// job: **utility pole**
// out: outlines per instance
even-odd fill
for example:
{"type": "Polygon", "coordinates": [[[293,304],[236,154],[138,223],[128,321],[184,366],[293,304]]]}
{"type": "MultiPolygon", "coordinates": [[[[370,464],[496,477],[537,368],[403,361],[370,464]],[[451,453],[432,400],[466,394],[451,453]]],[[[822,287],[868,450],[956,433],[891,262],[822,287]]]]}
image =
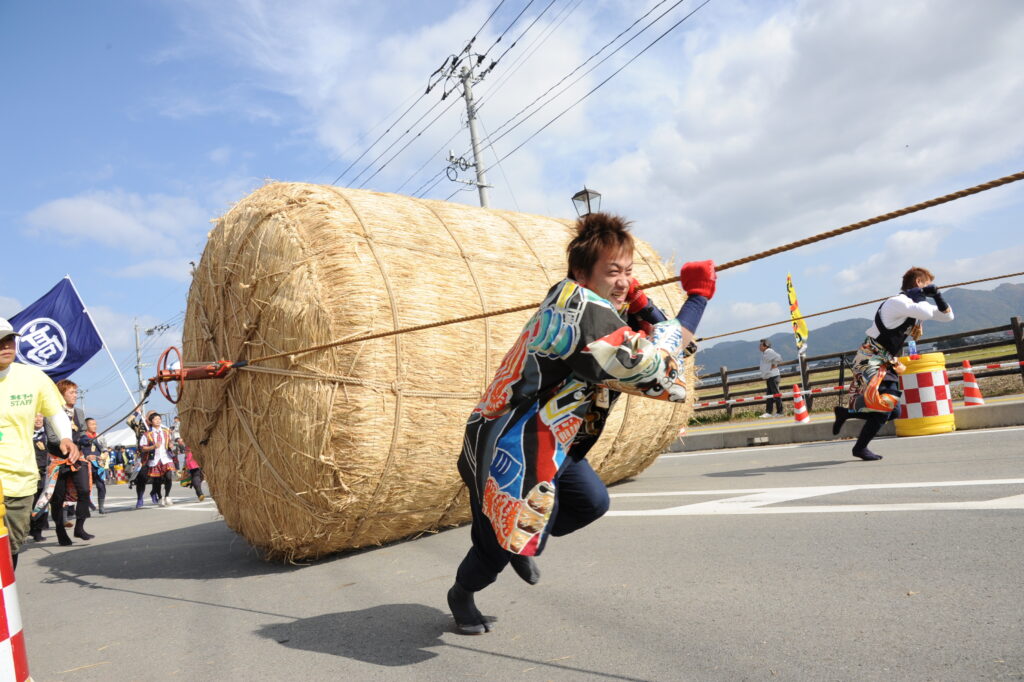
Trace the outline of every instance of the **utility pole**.
{"type": "MultiPolygon", "coordinates": [[[[137,320],[133,320],[135,335],[136,361],[136,367],[140,401],[145,391],[145,387],[143,380],[142,368],[150,366],[150,363],[143,363],[141,355],[140,336],[139,334],[140,330],[137,320]]],[[[164,323],[144,330],[144,333],[148,336],[156,334],[160,334],[170,329],[172,325],[164,323]]]]}
{"type": "MultiPolygon", "coordinates": [[[[473,76],[472,65],[474,58],[470,54],[462,68],[459,76],[463,87],[463,95],[466,103],[468,127],[470,132],[474,166],[476,174],[476,182],[460,181],[477,186],[481,207],[488,207],[487,182],[479,144],[479,138],[477,129],[476,110],[473,98],[472,84],[479,81],[473,76]]],[[[457,159],[450,153],[449,162],[463,170],[469,165],[464,159],[457,159]]]]}
{"type": "Polygon", "coordinates": [[[139,331],[139,325],[137,324],[137,320],[133,320],[134,331],[135,335],[136,367],[139,395],[140,401],[144,393],[144,389],[142,375],[142,364],[139,331]]]}

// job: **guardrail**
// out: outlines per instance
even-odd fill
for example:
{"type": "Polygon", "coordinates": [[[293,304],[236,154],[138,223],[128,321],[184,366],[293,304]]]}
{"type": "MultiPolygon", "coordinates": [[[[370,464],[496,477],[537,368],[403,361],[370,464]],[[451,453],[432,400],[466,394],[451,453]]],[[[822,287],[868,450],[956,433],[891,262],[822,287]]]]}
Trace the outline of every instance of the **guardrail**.
{"type": "MultiPolygon", "coordinates": [[[[1024,382],[1024,326],[1020,317],[1014,316],[1007,325],[926,338],[918,341],[919,351],[930,344],[943,345],[957,344],[942,350],[958,353],[982,350],[1013,344],[1015,353],[976,358],[971,361],[978,379],[997,376],[1019,374],[1024,382]],[[964,339],[1011,332],[1006,338],[965,344],[964,339]]],[[[780,364],[780,384],[799,383],[810,410],[815,396],[844,392],[855,350],[797,359],[780,364]],[[838,380],[834,377],[815,379],[815,375],[831,374],[838,370],[838,380]]],[[[755,366],[730,370],[723,366],[718,371],[699,375],[698,380],[706,386],[709,379],[719,379],[713,384],[721,386],[721,393],[700,395],[694,411],[724,410],[731,419],[734,406],[763,403],[778,397],[786,401],[792,401],[792,392],[787,392],[770,396],[761,390],[737,389],[752,382],[762,381],[755,366]]],[[[950,361],[946,363],[947,371],[960,372],[961,361],[950,361]]]]}

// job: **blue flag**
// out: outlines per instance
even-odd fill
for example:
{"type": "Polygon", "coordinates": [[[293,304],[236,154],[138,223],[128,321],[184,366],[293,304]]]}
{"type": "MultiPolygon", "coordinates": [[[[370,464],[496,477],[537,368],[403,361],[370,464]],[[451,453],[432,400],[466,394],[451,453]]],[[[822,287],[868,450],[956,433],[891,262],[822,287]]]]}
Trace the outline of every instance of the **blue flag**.
{"type": "Polygon", "coordinates": [[[17,360],[22,363],[37,367],[43,371],[55,382],[68,377],[96,354],[102,347],[102,340],[69,278],[64,278],[44,296],[17,314],[9,318],[12,327],[22,335],[18,337],[17,360]]]}

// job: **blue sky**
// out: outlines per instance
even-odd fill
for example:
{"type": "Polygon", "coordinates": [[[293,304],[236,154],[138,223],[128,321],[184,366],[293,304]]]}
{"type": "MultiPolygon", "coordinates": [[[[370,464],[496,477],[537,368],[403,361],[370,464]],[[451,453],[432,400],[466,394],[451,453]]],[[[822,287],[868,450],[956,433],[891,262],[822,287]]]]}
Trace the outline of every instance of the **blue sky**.
{"type": "MultiPolygon", "coordinates": [[[[169,331],[145,337],[144,362],[180,338],[191,261],[199,261],[211,221],[267,179],[359,185],[374,171],[358,174],[407,124],[437,102],[436,91],[346,175],[341,173],[423,90],[431,73],[482,25],[498,2],[180,1],[0,4],[0,56],[7,93],[0,117],[5,162],[0,167],[4,267],[0,271],[0,315],[11,315],[71,274],[130,384],[134,386],[133,320],[145,329],[169,322],[169,331]]],[[[492,207],[571,218],[570,196],[585,184],[604,193],[604,208],[627,216],[665,258],[725,261],[1024,169],[1024,6],[1014,0],[973,3],[942,1],[751,2],[714,0],[592,95],[489,171],[492,207]]],[[[785,317],[785,274],[792,271],[805,313],[891,294],[906,266],[926,265],[947,283],[1024,270],[1023,187],[1012,186],[724,273],[700,332],[716,334],[785,317]]],[[[559,0],[536,0],[490,54],[499,54],[535,17],[539,20],[476,89],[484,131],[492,132],[653,6],[652,19],[675,3],[559,0]]],[[[469,147],[460,106],[454,106],[366,185],[374,190],[411,192],[444,169],[447,150],[469,147]]],[[[487,164],[508,153],[698,4],[687,1],[484,153],[487,164]]],[[[127,408],[127,395],[104,353],[77,373],[90,414],[113,419],[127,408]]],[[[484,52],[529,0],[507,0],[479,34],[473,51],[484,52]]],[[[462,186],[443,180],[425,196],[445,199],[462,186]]],[[[463,191],[451,200],[475,204],[476,193],[463,191]]]]}

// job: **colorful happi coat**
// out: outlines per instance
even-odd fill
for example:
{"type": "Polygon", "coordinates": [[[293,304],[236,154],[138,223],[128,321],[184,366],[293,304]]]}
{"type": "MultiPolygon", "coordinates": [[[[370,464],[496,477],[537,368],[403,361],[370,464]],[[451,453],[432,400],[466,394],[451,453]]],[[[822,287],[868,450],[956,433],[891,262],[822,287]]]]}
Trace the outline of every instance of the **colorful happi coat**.
{"type": "Polygon", "coordinates": [[[536,555],[541,549],[554,504],[556,476],[569,457],[581,460],[599,436],[615,393],[626,392],[662,400],[685,401],[686,395],[683,373],[683,329],[674,317],[654,325],[649,334],[632,329],[610,302],[568,278],[553,286],[502,362],[490,386],[468,420],[458,469],[471,492],[472,504],[479,504],[493,527],[500,546],[515,554],[536,555]]]}
{"type": "MultiPolygon", "coordinates": [[[[56,485],[60,476],[67,473],[76,471],[83,466],[89,466],[89,461],[81,459],[72,464],[69,459],[62,457],[55,457],[51,456],[42,480],[42,487],[31,511],[31,516],[34,520],[46,511],[54,494],[56,485]]],[[[66,483],[65,503],[78,501],[79,495],[90,496],[92,488],[91,475],[88,479],[88,489],[79,491],[72,477],[68,477],[66,483]]]]}

